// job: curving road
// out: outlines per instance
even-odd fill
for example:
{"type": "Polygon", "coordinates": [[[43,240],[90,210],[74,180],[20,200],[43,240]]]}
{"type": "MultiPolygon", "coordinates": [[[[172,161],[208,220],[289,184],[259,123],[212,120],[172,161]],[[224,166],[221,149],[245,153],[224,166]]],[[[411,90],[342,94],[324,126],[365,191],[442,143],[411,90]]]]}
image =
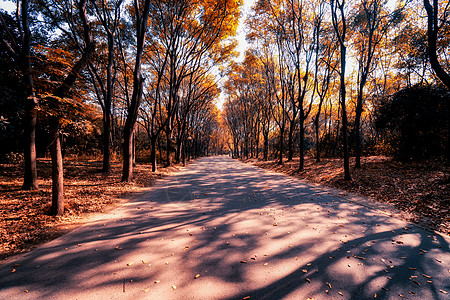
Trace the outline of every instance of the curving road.
{"type": "Polygon", "coordinates": [[[0,299],[306,299],[450,299],[450,237],[425,230],[390,215],[385,209],[366,200],[241,163],[224,156],[199,159],[174,175],[161,180],[147,192],[128,202],[116,210],[26,254],[9,259],[0,265],[0,299]]]}

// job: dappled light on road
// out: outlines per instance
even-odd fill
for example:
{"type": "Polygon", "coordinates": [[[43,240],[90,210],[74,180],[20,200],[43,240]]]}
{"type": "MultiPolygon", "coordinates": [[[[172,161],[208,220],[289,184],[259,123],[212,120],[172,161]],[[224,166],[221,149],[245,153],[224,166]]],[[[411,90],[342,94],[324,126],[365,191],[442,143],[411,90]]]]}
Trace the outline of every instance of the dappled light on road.
{"type": "Polygon", "coordinates": [[[0,269],[0,299],[14,298],[119,299],[242,299],[249,296],[253,299],[332,299],[395,298],[448,299],[450,255],[448,237],[424,230],[393,217],[388,213],[376,209],[367,200],[349,195],[339,195],[339,191],[307,184],[303,181],[269,172],[222,157],[200,159],[175,175],[162,180],[153,188],[103,218],[49,243],[23,256],[5,261],[0,269]]]}

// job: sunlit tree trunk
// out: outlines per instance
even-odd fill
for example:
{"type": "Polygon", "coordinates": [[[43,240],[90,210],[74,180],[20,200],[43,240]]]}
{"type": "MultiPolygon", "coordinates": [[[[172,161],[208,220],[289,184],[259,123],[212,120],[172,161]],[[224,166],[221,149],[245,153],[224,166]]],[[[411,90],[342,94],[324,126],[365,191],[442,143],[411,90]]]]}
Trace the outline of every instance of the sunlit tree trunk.
{"type": "Polygon", "coordinates": [[[56,124],[60,121],[55,119],[55,124],[56,128],[53,136],[53,140],[50,148],[52,164],[52,198],[51,215],[62,215],[64,212],[64,190],[63,167],[63,161],[61,149],[61,140],[59,127],[60,126],[56,124]]]}

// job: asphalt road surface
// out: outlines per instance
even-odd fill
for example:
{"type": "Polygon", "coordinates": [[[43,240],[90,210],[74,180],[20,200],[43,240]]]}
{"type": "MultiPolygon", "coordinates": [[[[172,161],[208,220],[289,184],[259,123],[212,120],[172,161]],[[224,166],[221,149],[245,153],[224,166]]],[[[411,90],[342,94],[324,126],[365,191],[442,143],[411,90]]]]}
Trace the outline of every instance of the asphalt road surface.
{"type": "Polygon", "coordinates": [[[365,199],[308,183],[241,163],[225,156],[219,156],[198,160],[174,175],[158,181],[154,187],[108,214],[28,253],[4,261],[0,267],[0,299],[309,299],[450,299],[450,265],[449,236],[425,230],[391,215],[392,211],[365,199]]]}

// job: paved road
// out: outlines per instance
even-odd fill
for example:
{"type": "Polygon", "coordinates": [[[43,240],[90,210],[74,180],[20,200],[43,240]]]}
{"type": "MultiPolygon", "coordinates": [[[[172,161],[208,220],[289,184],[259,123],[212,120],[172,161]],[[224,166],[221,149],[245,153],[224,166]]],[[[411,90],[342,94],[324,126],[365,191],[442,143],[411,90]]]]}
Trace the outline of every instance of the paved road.
{"type": "Polygon", "coordinates": [[[449,237],[424,230],[373,208],[364,199],[308,184],[303,181],[259,169],[222,156],[201,159],[176,174],[158,182],[151,190],[107,215],[34,250],[28,254],[10,259],[0,267],[0,299],[242,299],[249,296],[253,299],[406,299],[450,299],[450,264],[449,237]]]}

